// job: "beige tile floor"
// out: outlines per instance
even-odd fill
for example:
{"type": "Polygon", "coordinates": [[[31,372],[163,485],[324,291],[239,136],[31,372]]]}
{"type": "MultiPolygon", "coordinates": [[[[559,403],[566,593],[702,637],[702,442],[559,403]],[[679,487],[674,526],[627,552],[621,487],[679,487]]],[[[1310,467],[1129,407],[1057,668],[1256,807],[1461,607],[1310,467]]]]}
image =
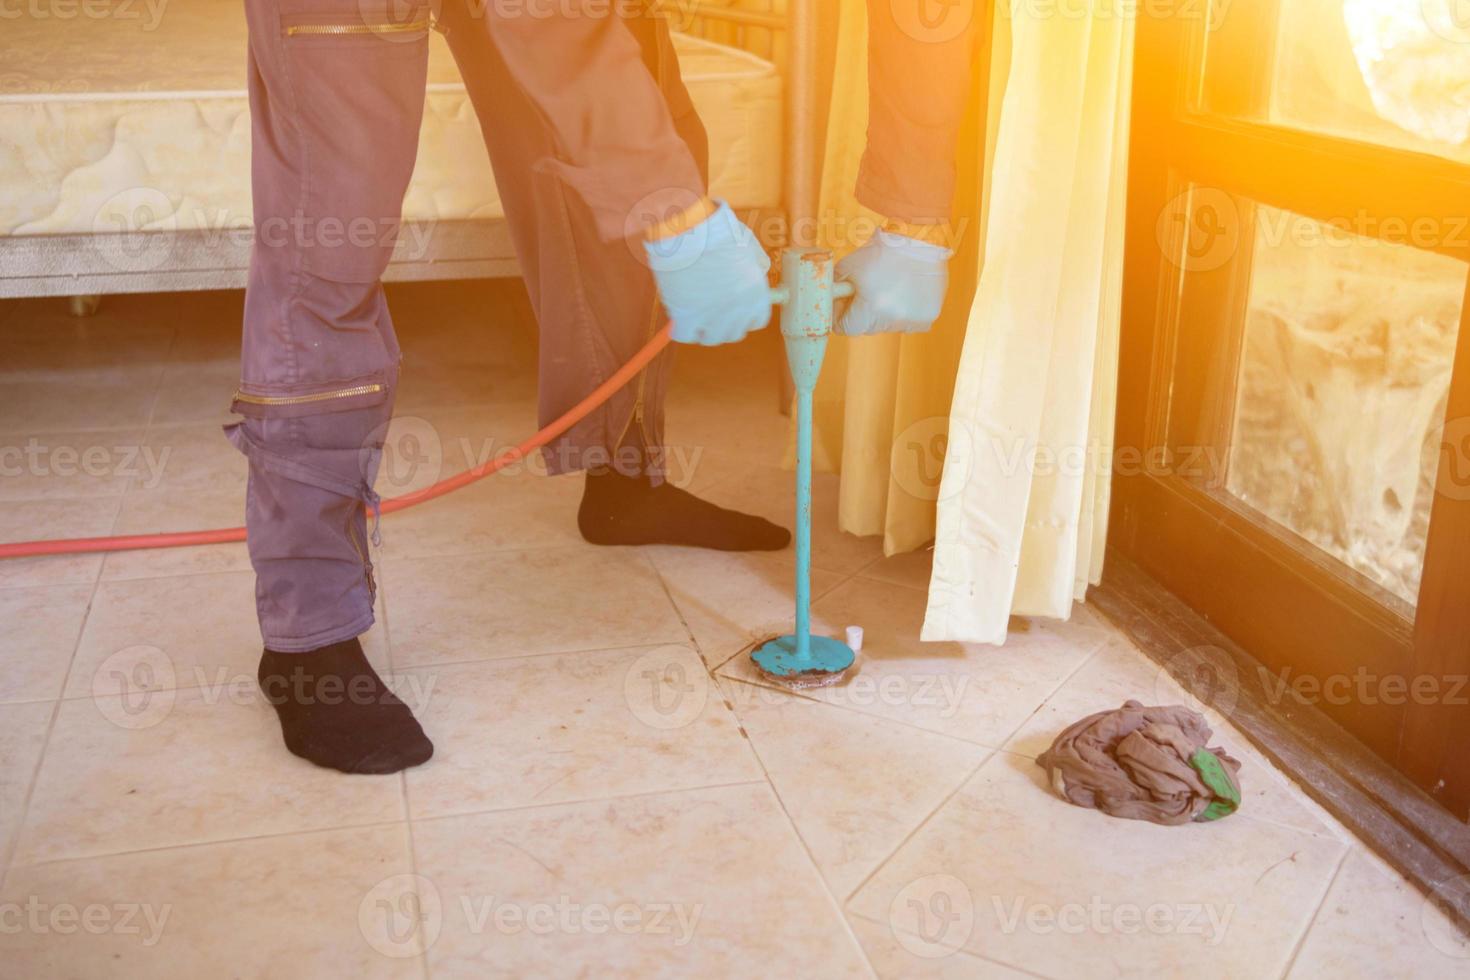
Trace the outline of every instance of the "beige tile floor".
{"type": "MultiPolygon", "coordinates": [[[[1216,717],[1219,740],[1243,759],[1244,810],[1220,824],[1167,829],[1103,817],[1059,802],[1033,761],[1065,723],[1128,698],[1174,699],[1169,681],[1103,619],[1080,605],[1070,623],[1018,621],[1005,648],[917,643],[929,566],[923,553],[884,559],[876,542],[837,533],[833,477],[819,478],[814,619],[821,630],[866,627],[862,670],[844,686],[797,696],[762,686],[741,654],[751,639],[786,625],[791,555],[731,556],[677,548],[591,549],[574,532],[579,481],[520,471],[384,523],[379,620],[367,648],[437,740],[431,764],[393,778],[340,777],[288,756],[251,680],[257,649],[248,561],[241,546],[0,563],[0,977],[1045,976],[1317,977],[1469,975],[1470,948],[1438,912],[1216,717]]],[[[0,479],[0,540],[219,525],[238,519],[245,467],[219,436],[238,342],[239,294],[111,298],[93,320],[70,320],[59,301],[0,304],[0,447],[9,465],[0,479]]],[[[404,493],[495,451],[533,424],[532,338],[514,285],[400,287],[393,296],[409,360],[392,446],[416,447],[385,469],[384,492],[404,493]]],[[[668,411],[679,480],[720,501],[789,520],[791,505],[772,367],[778,354],[769,337],[735,350],[685,354],[668,411]]]]}

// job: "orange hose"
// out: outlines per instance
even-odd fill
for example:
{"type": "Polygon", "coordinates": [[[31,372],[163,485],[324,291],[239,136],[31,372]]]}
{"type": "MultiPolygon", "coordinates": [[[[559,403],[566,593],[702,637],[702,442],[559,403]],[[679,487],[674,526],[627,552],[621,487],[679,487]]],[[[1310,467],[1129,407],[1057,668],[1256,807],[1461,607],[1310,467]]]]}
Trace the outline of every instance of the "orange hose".
{"type": "MultiPolygon", "coordinates": [[[[670,343],[672,324],[666,323],[633,358],[574,407],[521,443],[487,462],[408,495],[383,501],[380,512],[386,514],[410,508],[462,488],[522,459],[564,433],[602,404],[647,366],[670,343]]],[[[0,559],[192,546],[243,541],[247,537],[244,526],[222,529],[73,539],[45,540],[0,544],[0,559]]]]}

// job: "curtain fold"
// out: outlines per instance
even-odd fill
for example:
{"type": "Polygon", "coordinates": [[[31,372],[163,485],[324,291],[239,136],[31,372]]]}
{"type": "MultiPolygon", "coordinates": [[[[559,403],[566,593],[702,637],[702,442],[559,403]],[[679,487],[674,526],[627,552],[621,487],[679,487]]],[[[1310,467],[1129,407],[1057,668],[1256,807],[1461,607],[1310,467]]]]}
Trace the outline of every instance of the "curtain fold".
{"type": "MultiPolygon", "coordinates": [[[[1115,5],[1088,0],[1062,9],[995,4],[989,62],[982,64],[966,127],[954,213],[963,234],[953,262],[949,302],[929,334],[832,340],[816,395],[814,456],[817,469],[840,472],[839,525],[850,534],[882,534],[887,555],[934,543],[934,565],[922,639],[1002,643],[1011,614],[1064,618],[1100,577],[1106,536],[1116,388],[1133,24],[1115,5]]],[[[867,135],[866,0],[838,0],[839,20],[820,202],[820,240],[841,257],[882,219],[857,203],[852,192],[867,135]]]]}
{"type": "MultiPolygon", "coordinates": [[[[985,86],[977,85],[961,139],[962,151],[954,211],[957,227],[964,230],[952,266],[950,298],[936,326],[926,335],[832,338],[814,400],[814,467],[840,473],[839,526],[850,534],[883,535],[886,555],[922,547],[933,539],[945,435],[971,297],[975,291],[982,238],[981,189],[985,167],[985,86]]],[[[868,106],[866,0],[839,0],[835,69],[827,128],[819,208],[818,240],[840,257],[860,245],[883,218],[858,203],[852,194],[866,140],[868,106]]]]}
{"type": "Polygon", "coordinates": [[[949,438],[939,493],[933,573],[922,639],[1002,643],[1011,613],[1066,619],[1089,583],[1099,581],[1106,526],[1117,359],[1129,94],[1134,23],[1110,6],[1090,2],[1053,17],[1000,7],[1009,20],[1011,61],[996,136],[984,264],[969,318],[949,421],[949,438]]]}

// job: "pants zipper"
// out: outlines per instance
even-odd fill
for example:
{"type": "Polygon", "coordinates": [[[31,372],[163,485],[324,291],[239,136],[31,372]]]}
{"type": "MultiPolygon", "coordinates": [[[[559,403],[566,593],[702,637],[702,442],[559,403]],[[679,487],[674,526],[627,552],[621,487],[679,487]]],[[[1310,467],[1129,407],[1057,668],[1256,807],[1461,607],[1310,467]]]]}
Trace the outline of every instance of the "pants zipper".
{"type": "Polygon", "coordinates": [[[285,27],[284,32],[286,36],[303,36],[376,35],[426,32],[432,25],[431,18],[426,17],[407,23],[383,22],[369,24],[365,23],[351,24],[298,24],[285,27]]]}
{"type": "Polygon", "coordinates": [[[370,595],[370,604],[374,604],[376,599],[376,584],[373,572],[373,566],[364,546],[360,544],[355,522],[356,518],[355,513],[348,521],[347,528],[348,538],[363,564],[364,576],[370,595]]]}
{"type": "MultiPolygon", "coordinates": [[[[652,364],[639,371],[633,411],[613,447],[614,454],[621,447],[635,420],[638,425],[646,457],[655,450],[646,425],[645,405],[647,374],[652,364]]],[[[657,328],[659,306],[656,298],[651,310],[649,322],[644,339],[645,344],[651,340],[657,328]]]]}
{"type": "Polygon", "coordinates": [[[234,400],[247,404],[266,406],[283,406],[308,404],[342,398],[354,397],[382,392],[386,388],[380,382],[331,391],[292,396],[269,396],[249,394],[237,389],[234,395],[234,400]]]}

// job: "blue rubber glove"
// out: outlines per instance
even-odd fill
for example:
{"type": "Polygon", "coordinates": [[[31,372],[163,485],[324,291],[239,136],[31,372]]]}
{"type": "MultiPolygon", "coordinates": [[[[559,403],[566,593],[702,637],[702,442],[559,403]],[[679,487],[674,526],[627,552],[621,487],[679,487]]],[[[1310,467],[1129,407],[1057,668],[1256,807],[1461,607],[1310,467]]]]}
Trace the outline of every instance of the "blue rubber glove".
{"type": "Polygon", "coordinates": [[[837,323],[837,333],[856,336],[888,332],[923,332],[930,328],[942,309],[948,283],[948,260],[953,256],[953,250],[906,236],[880,230],[862,246],[839,262],[836,269],[836,279],[853,282],[855,294],[837,323]]]}
{"type": "Polygon", "coordinates": [[[771,262],[752,232],[737,218],[726,203],[720,202],[714,213],[694,227],[667,239],[643,243],[664,305],[673,323],[672,338],[678,342],[711,346],[736,342],[768,324],[773,312],[767,275],[771,262]]]}

